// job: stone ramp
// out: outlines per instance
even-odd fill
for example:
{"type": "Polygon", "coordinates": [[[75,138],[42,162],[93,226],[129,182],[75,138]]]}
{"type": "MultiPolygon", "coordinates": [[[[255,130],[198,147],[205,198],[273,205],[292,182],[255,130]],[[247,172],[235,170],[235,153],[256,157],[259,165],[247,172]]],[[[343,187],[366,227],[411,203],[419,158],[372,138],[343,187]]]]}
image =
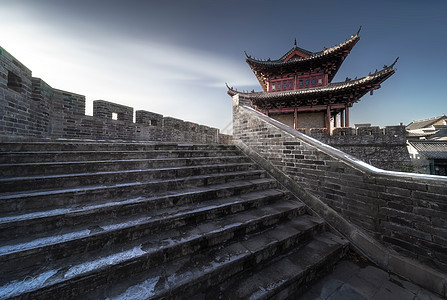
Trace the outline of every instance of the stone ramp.
{"type": "Polygon", "coordinates": [[[239,298],[262,298],[288,294],[304,287],[342,257],[347,249],[347,242],[328,232],[326,224],[316,217],[308,214],[306,207],[233,146],[141,143],[108,143],[72,141],[63,142],[3,143],[0,147],[0,263],[2,270],[0,277],[0,299],[68,299],[75,298],[98,299],[139,299],[196,297],[200,298],[231,297],[231,290],[241,290],[239,298]],[[283,275],[279,271],[286,265],[291,266],[283,275]],[[260,274],[279,274],[287,277],[264,276],[260,274]]]}

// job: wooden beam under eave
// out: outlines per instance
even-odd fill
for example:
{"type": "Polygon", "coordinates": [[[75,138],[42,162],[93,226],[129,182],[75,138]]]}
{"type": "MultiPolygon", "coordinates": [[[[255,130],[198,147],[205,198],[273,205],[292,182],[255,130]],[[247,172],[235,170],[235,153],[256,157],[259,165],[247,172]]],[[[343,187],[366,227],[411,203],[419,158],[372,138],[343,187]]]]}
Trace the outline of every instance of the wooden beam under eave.
{"type": "MultiPolygon", "coordinates": [[[[271,109],[268,111],[272,114],[283,113],[294,113],[295,109],[296,109],[297,112],[301,112],[320,111],[326,111],[328,106],[329,105],[318,105],[314,106],[298,107],[296,108],[291,107],[279,109],[271,109]]],[[[334,105],[330,105],[331,110],[338,109],[343,109],[345,108],[347,104],[332,104],[334,105]]]]}

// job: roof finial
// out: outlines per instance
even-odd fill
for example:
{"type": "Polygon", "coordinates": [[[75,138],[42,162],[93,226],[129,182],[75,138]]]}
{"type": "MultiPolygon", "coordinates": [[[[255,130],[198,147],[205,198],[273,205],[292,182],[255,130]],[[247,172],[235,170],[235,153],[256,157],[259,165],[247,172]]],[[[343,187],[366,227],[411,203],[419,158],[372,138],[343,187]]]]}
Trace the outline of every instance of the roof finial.
{"type": "Polygon", "coordinates": [[[394,66],[397,62],[399,58],[398,56],[396,59],[390,67],[393,68],[394,66]]]}
{"type": "Polygon", "coordinates": [[[362,28],[362,26],[360,26],[356,34],[358,36],[362,28]]]}
{"type": "Polygon", "coordinates": [[[294,48],[297,48],[297,44],[296,39],[295,37],[294,44],[294,48]]]}

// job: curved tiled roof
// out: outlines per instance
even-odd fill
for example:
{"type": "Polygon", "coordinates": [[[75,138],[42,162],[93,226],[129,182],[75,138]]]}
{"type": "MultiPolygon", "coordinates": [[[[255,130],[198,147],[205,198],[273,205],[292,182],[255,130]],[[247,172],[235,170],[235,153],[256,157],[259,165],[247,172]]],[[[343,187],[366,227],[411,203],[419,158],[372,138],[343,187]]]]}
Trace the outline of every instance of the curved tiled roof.
{"type": "Polygon", "coordinates": [[[342,43],[329,49],[325,49],[319,52],[311,52],[296,46],[296,41],[293,48],[277,60],[259,60],[252,57],[246,53],[246,61],[254,73],[264,90],[268,89],[266,83],[269,77],[279,75],[286,73],[304,72],[305,73],[313,71],[311,70],[322,69],[328,76],[328,82],[331,82],[344,60],[359,39],[360,28],[359,31],[349,39],[342,43]],[[287,60],[288,57],[296,50],[303,53],[306,57],[295,58],[287,60]]]}
{"type": "Polygon", "coordinates": [[[357,99],[353,99],[354,103],[362,96],[372,89],[375,89],[379,87],[381,83],[395,73],[393,67],[397,60],[390,66],[386,66],[381,70],[359,79],[352,80],[348,80],[344,82],[332,83],[322,87],[318,87],[294,90],[281,91],[277,92],[240,92],[232,88],[228,87],[228,94],[231,96],[238,94],[253,101],[255,103],[267,103],[264,101],[285,100],[309,99],[317,97],[323,97],[349,94],[356,91],[357,99]]]}
{"type": "Polygon", "coordinates": [[[424,128],[429,127],[433,124],[443,119],[443,118],[447,119],[447,118],[445,115],[441,115],[443,116],[439,116],[430,118],[427,119],[414,121],[412,122],[408,125],[406,127],[407,130],[415,130],[424,128]]]}
{"type": "Polygon", "coordinates": [[[331,56],[340,52],[348,50],[350,51],[355,44],[359,39],[358,33],[353,35],[348,39],[344,42],[336,46],[317,52],[312,52],[295,46],[291,49],[284,55],[280,58],[276,60],[259,60],[252,57],[245,53],[247,61],[250,65],[257,66],[255,65],[264,66],[281,66],[301,64],[301,63],[319,59],[326,57],[331,56]],[[309,55],[309,57],[303,57],[298,59],[290,60],[284,63],[284,61],[294,50],[298,50],[305,53],[309,55]]]}
{"type": "Polygon", "coordinates": [[[418,130],[414,130],[416,131],[407,131],[407,137],[426,137],[434,135],[438,133],[439,131],[440,130],[435,130],[427,132],[422,131],[418,130]]]}
{"type": "Polygon", "coordinates": [[[423,155],[424,156],[428,159],[447,159],[447,141],[412,141],[408,143],[417,150],[419,154],[423,155]]]}

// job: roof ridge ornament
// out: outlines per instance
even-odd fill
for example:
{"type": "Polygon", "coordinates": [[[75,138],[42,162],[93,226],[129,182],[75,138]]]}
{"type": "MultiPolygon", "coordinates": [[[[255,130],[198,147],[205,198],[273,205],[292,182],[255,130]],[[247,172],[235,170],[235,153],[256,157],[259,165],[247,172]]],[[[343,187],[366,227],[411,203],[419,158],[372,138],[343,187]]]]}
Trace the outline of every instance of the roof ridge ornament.
{"type": "Polygon", "coordinates": [[[296,37],[294,40],[294,47],[296,50],[297,46],[296,37]]]}
{"type": "Polygon", "coordinates": [[[362,28],[362,26],[360,26],[356,34],[356,36],[358,36],[362,28]]]}
{"type": "Polygon", "coordinates": [[[394,66],[397,62],[399,58],[398,56],[396,59],[390,67],[391,68],[395,67],[394,66]]]}

